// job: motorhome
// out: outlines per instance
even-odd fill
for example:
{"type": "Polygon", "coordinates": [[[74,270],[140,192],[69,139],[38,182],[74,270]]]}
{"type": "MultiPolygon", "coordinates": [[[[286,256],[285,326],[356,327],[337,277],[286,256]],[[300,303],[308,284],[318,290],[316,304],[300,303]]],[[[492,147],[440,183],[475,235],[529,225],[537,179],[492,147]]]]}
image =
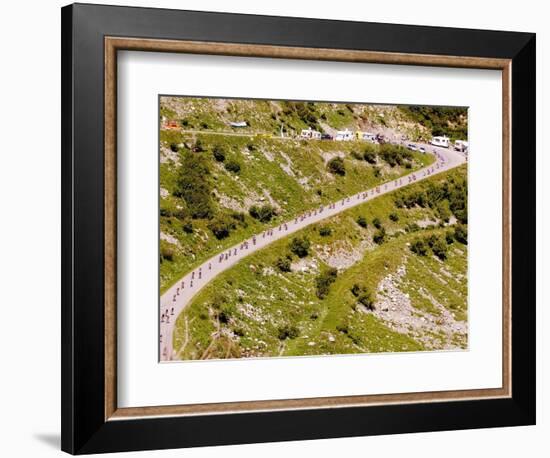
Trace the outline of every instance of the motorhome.
{"type": "Polygon", "coordinates": [[[346,129],[342,131],[337,131],[334,140],[339,141],[352,141],[354,137],[354,134],[348,129],[346,129]]]}
{"type": "Polygon", "coordinates": [[[248,125],[246,121],[240,121],[236,122],[230,122],[230,126],[236,128],[240,128],[247,127],[248,125]]]}
{"type": "Polygon", "coordinates": [[[460,140],[456,140],[454,143],[454,149],[461,152],[466,153],[468,152],[468,142],[466,141],[460,140]]]}
{"type": "Polygon", "coordinates": [[[444,136],[435,136],[431,138],[430,144],[441,147],[448,148],[450,139],[448,137],[444,136]]]}
{"type": "Polygon", "coordinates": [[[304,139],[321,139],[321,133],[318,131],[314,130],[310,127],[307,129],[303,129],[301,132],[300,137],[304,139]]]}
{"type": "Polygon", "coordinates": [[[376,135],[372,133],[368,132],[356,131],[356,136],[358,140],[368,141],[372,143],[377,143],[376,135]]]}

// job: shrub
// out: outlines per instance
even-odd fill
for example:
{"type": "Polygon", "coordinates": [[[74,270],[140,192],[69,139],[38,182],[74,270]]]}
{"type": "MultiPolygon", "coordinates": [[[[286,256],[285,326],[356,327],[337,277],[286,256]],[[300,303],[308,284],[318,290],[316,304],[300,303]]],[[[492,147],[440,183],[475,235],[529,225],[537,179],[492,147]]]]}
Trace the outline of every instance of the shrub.
{"type": "Polygon", "coordinates": [[[351,291],[352,293],[357,300],[357,302],[361,304],[369,310],[374,310],[374,300],[371,293],[366,286],[356,283],[352,286],[351,291]]]}
{"type": "Polygon", "coordinates": [[[173,152],[178,152],[179,150],[179,148],[177,144],[175,143],[171,143],[170,146],[170,150],[173,152]]]}
{"type": "Polygon", "coordinates": [[[346,172],[345,167],[345,165],[343,159],[339,157],[336,157],[332,159],[327,163],[327,168],[331,173],[336,174],[342,176],[344,176],[346,172]]]}
{"type": "Polygon", "coordinates": [[[468,232],[467,226],[462,224],[457,224],[455,227],[454,235],[456,240],[460,242],[460,243],[467,244],[468,232]]]}
{"type": "Polygon", "coordinates": [[[206,122],[201,122],[201,124],[200,124],[202,128],[207,129],[208,129],[209,126],[208,125],[206,122]]]}
{"type": "Polygon", "coordinates": [[[184,232],[189,234],[193,233],[193,225],[191,220],[189,219],[185,219],[182,223],[182,228],[184,232]]]}
{"type": "Polygon", "coordinates": [[[414,240],[411,244],[410,248],[412,252],[418,255],[422,256],[426,256],[428,252],[428,246],[425,240],[420,238],[414,240]]]}
{"type": "Polygon", "coordinates": [[[178,197],[182,197],[187,205],[192,218],[205,218],[209,219],[213,217],[214,211],[211,196],[211,184],[209,178],[209,170],[204,157],[187,152],[184,157],[178,174],[177,183],[177,188],[174,194],[178,197]]]}
{"type": "Polygon", "coordinates": [[[218,216],[210,221],[207,227],[212,231],[216,238],[220,240],[225,238],[229,236],[231,231],[236,228],[235,222],[231,220],[225,216],[218,216]]]}
{"type": "Polygon", "coordinates": [[[173,260],[175,253],[173,248],[167,245],[163,244],[161,244],[160,249],[160,258],[161,262],[165,260],[169,261],[173,261],[173,260]]]}
{"type": "Polygon", "coordinates": [[[213,155],[216,161],[219,162],[224,162],[225,160],[225,154],[224,150],[221,147],[217,146],[216,146],[213,151],[213,155]]]}
{"type": "Polygon", "coordinates": [[[382,224],[379,218],[377,217],[375,217],[372,222],[373,225],[378,229],[380,229],[382,226],[382,224]]]}
{"type": "Polygon", "coordinates": [[[324,237],[329,236],[332,234],[332,229],[328,226],[321,226],[319,229],[319,234],[324,237]]]}
{"type": "Polygon", "coordinates": [[[337,269],[333,268],[330,268],[320,273],[316,280],[316,294],[319,299],[324,299],[328,295],[331,284],[335,282],[337,275],[337,269]]]}
{"type": "Polygon", "coordinates": [[[240,172],[241,168],[240,164],[237,162],[233,160],[226,161],[224,166],[227,171],[231,172],[236,174],[240,172]]]}
{"type": "Polygon", "coordinates": [[[436,210],[438,214],[439,218],[445,222],[448,222],[451,216],[451,213],[448,200],[444,199],[444,200],[439,201],[436,206],[436,210]]]}
{"type": "Polygon", "coordinates": [[[373,170],[373,174],[375,178],[380,178],[381,174],[381,171],[379,167],[374,167],[373,170]]]}
{"type": "Polygon", "coordinates": [[[362,227],[365,228],[366,228],[368,224],[366,218],[363,216],[359,216],[356,220],[357,224],[362,227]]]}
{"type": "Polygon", "coordinates": [[[290,251],[299,257],[302,258],[306,257],[309,254],[310,242],[306,237],[296,237],[292,239],[289,245],[290,251]]]}
{"type": "Polygon", "coordinates": [[[442,260],[446,259],[447,255],[447,251],[448,247],[445,238],[440,236],[441,237],[437,237],[431,244],[431,247],[433,252],[438,258],[442,260]]]}
{"type": "Polygon", "coordinates": [[[182,127],[188,127],[189,125],[189,121],[186,119],[182,119],[181,122],[182,127]]]}
{"type": "Polygon", "coordinates": [[[283,325],[278,328],[278,336],[279,340],[292,339],[298,337],[300,333],[298,328],[296,326],[288,325],[283,325]]]}
{"type": "Polygon", "coordinates": [[[363,160],[364,158],[362,154],[354,150],[352,150],[351,153],[350,153],[353,158],[357,160],[363,160]]]}
{"type": "Polygon", "coordinates": [[[386,238],[386,233],[384,228],[382,227],[376,231],[373,235],[373,241],[378,244],[383,244],[386,238]]]}
{"type": "Polygon", "coordinates": [[[282,272],[290,272],[291,270],[291,264],[290,260],[286,257],[279,257],[275,262],[275,266],[282,272]]]}
{"type": "Polygon", "coordinates": [[[246,227],[247,225],[245,222],[245,214],[241,212],[235,211],[234,211],[230,213],[230,217],[237,221],[242,225],[246,227]]]}
{"type": "Polygon", "coordinates": [[[450,230],[445,233],[445,238],[448,245],[452,244],[454,241],[454,232],[450,230]]]}
{"type": "Polygon", "coordinates": [[[393,212],[389,214],[389,219],[394,222],[396,222],[400,219],[399,218],[398,214],[393,212]]]}
{"type": "Polygon", "coordinates": [[[363,159],[369,163],[372,164],[376,163],[377,159],[377,155],[376,152],[371,149],[366,149],[363,154],[363,159]]]}
{"type": "Polygon", "coordinates": [[[193,152],[203,152],[204,150],[202,143],[203,142],[199,139],[197,139],[192,149],[193,152]]]}
{"type": "Polygon", "coordinates": [[[275,214],[275,208],[267,204],[259,207],[255,205],[251,206],[249,210],[249,215],[263,223],[269,222],[275,214]]]}

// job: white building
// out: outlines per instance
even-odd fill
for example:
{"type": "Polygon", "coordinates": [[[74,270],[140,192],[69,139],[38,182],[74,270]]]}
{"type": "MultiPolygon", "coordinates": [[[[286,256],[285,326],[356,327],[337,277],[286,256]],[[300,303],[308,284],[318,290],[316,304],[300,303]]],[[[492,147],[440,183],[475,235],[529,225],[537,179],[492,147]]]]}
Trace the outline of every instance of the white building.
{"type": "Polygon", "coordinates": [[[444,136],[434,136],[429,143],[435,146],[443,147],[448,148],[450,139],[448,137],[444,136]]]}
{"type": "Polygon", "coordinates": [[[348,129],[346,129],[342,131],[337,131],[334,140],[339,141],[352,141],[354,138],[354,134],[348,129]]]}
{"type": "Polygon", "coordinates": [[[310,127],[307,129],[303,129],[301,132],[300,137],[306,139],[321,139],[321,133],[318,131],[314,130],[310,127]]]}

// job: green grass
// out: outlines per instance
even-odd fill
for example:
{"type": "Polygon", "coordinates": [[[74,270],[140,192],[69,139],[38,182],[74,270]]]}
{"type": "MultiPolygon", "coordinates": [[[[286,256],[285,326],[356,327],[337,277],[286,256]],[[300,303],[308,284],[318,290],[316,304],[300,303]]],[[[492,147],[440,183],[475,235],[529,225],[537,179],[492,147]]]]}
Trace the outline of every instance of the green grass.
{"type": "MultiPolygon", "coordinates": [[[[177,319],[174,348],[179,349],[188,336],[188,342],[180,355],[181,359],[222,358],[252,356],[289,356],[381,352],[420,351],[426,349],[423,342],[411,334],[397,332],[375,315],[362,311],[351,292],[352,285],[359,282],[373,292],[384,277],[405,265],[406,273],[398,287],[411,298],[411,305],[421,313],[428,313],[437,318],[440,311],[417,291],[422,287],[460,320],[467,320],[467,247],[455,241],[450,245],[447,260],[441,261],[432,256],[421,257],[410,252],[407,244],[419,235],[442,234],[449,229],[436,227],[408,234],[402,228],[415,221],[435,217],[429,208],[395,209],[393,195],[389,194],[346,211],[278,241],[246,258],[208,284],[177,319]],[[315,294],[315,278],[326,266],[320,255],[323,249],[336,247],[344,239],[350,251],[367,243],[371,246],[356,263],[340,271],[326,298],[320,301],[315,294]],[[291,237],[304,236],[311,240],[312,253],[307,259],[314,266],[305,271],[297,270],[287,273],[280,272],[274,266],[276,259],[289,253],[288,245],[291,237]],[[372,245],[373,218],[379,218],[389,235],[388,241],[379,246],[372,245]],[[296,328],[299,336],[280,341],[278,333],[285,328],[296,328]],[[368,222],[366,230],[356,223],[357,216],[364,216],[368,222]],[[327,236],[321,236],[318,229],[326,225],[333,231],[327,236]],[[229,320],[224,324],[217,319],[221,309],[229,320]],[[400,219],[396,222],[389,219],[389,213],[397,213],[400,219]]],[[[425,335],[442,347],[446,342],[443,334],[429,331],[425,335]]],[[[452,175],[466,173],[466,168],[462,167],[429,180],[443,180],[452,175]]],[[[464,336],[453,336],[453,343],[463,348],[466,344],[464,336]]],[[[410,187],[422,188],[428,184],[421,182],[410,187]]]]}
{"type": "MultiPolygon", "coordinates": [[[[309,209],[329,203],[405,174],[433,162],[433,156],[414,152],[414,168],[392,167],[381,164],[382,170],[380,177],[375,176],[375,167],[362,160],[356,159],[350,154],[364,146],[361,142],[298,141],[266,138],[256,138],[200,134],[192,136],[173,131],[161,131],[161,142],[166,148],[172,143],[193,145],[199,138],[205,150],[202,154],[207,158],[219,209],[224,196],[229,196],[246,214],[251,202],[256,204],[269,203],[266,192],[279,208],[278,216],[269,224],[261,224],[247,216],[245,225],[241,225],[227,238],[221,241],[216,239],[207,228],[208,220],[197,220],[193,222],[195,229],[193,234],[184,233],[181,222],[177,218],[160,216],[160,230],[178,239],[173,262],[163,261],[160,268],[161,291],[165,291],[184,274],[218,252],[266,228],[288,220],[309,209]],[[343,154],[346,171],[345,176],[337,176],[327,173],[324,154],[343,154]],[[212,152],[213,147],[220,147],[225,151],[226,161],[233,160],[241,164],[241,170],[238,175],[228,172],[221,163],[215,161],[212,152]]],[[[160,163],[160,187],[169,191],[169,196],[161,199],[161,208],[175,209],[182,204],[182,200],[174,196],[177,184],[177,166],[174,162],[160,163]]]]}

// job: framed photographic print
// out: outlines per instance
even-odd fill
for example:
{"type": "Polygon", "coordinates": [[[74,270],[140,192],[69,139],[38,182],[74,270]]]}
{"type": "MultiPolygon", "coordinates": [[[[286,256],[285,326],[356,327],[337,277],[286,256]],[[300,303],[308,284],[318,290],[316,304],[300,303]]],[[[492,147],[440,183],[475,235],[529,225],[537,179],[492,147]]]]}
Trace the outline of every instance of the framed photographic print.
{"type": "Polygon", "coordinates": [[[535,424],[535,35],[520,33],[77,4],[62,8],[62,213],[62,449],[76,454],[535,424]]]}

